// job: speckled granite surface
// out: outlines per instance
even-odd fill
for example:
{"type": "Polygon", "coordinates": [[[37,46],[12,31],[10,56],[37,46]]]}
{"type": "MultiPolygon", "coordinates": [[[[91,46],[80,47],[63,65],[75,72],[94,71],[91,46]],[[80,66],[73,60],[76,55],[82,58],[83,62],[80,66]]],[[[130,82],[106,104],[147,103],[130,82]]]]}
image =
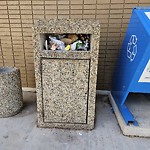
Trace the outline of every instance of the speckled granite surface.
{"type": "Polygon", "coordinates": [[[8,117],[14,115],[20,111],[23,105],[22,87],[21,84],[20,73],[19,69],[12,67],[0,67],[0,117],[8,117]]]}
{"type": "Polygon", "coordinates": [[[85,20],[71,19],[65,20],[58,19],[46,21],[47,20],[41,20],[36,23],[33,28],[34,33],[33,35],[35,55],[35,75],[36,79],[37,101],[37,107],[38,127],[54,127],[58,128],[81,129],[94,129],[95,111],[96,82],[97,80],[97,69],[99,48],[100,32],[100,25],[98,21],[92,20],[85,20]],[[50,51],[42,49],[41,40],[41,33],[68,33],[87,34],[91,34],[91,51],[62,51],[64,52],[56,51],[50,51]]]}

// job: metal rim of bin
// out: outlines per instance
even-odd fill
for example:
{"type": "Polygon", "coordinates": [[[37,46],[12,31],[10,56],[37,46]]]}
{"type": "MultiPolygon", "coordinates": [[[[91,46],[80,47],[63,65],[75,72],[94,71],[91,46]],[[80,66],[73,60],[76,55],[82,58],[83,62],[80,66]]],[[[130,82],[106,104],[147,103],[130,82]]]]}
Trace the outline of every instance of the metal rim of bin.
{"type": "Polygon", "coordinates": [[[15,115],[19,112],[20,112],[23,106],[23,101],[22,88],[21,83],[20,70],[18,68],[14,67],[0,67],[0,118],[9,117],[15,115]]]}

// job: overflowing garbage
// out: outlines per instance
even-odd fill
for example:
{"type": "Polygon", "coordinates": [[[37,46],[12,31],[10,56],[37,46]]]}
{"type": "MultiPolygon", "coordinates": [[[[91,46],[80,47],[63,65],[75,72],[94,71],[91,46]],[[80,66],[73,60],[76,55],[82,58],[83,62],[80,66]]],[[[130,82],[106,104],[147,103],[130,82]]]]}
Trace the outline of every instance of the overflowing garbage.
{"type": "Polygon", "coordinates": [[[48,35],[45,41],[44,46],[45,50],[51,50],[56,51],[54,50],[69,51],[69,50],[76,51],[89,51],[90,49],[90,34],[52,34],[48,35]]]}

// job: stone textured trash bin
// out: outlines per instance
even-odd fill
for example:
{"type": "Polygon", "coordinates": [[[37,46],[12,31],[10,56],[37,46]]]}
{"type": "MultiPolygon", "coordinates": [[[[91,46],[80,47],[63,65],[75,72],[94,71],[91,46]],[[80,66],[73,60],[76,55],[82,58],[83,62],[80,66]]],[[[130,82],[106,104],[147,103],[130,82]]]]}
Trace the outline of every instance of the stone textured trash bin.
{"type": "Polygon", "coordinates": [[[0,117],[8,117],[17,114],[21,109],[23,105],[22,87],[21,84],[20,74],[20,70],[14,67],[0,67],[0,117]]]}
{"type": "Polygon", "coordinates": [[[37,22],[34,27],[34,33],[33,37],[34,41],[35,57],[35,71],[36,79],[37,101],[38,125],[40,127],[54,127],[58,128],[81,129],[94,129],[95,111],[96,82],[97,78],[97,69],[99,48],[100,30],[100,26],[99,21],[93,20],[69,19],[56,19],[47,21],[43,20],[37,22]],[[43,46],[45,42],[46,36],[51,35],[65,34],[76,35],[80,37],[86,35],[90,35],[90,49],[86,51],[81,49],[77,50],[70,49],[69,51],[61,49],[61,47],[56,50],[49,49],[43,46]]]}

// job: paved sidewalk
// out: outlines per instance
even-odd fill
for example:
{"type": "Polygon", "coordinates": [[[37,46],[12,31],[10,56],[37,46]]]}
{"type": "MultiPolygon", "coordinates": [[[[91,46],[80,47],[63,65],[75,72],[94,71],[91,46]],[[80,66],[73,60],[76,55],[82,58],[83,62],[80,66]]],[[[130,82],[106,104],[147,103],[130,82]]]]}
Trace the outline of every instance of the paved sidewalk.
{"type": "Polygon", "coordinates": [[[150,138],[127,137],[123,135],[118,125],[115,115],[111,112],[111,107],[108,102],[108,98],[105,96],[98,96],[96,106],[96,125],[94,130],[90,131],[73,130],[53,129],[42,129],[36,127],[36,104],[35,99],[36,101],[35,93],[29,92],[24,92],[24,107],[21,113],[15,116],[8,118],[0,118],[0,150],[142,150],[140,149],[146,150],[150,150],[150,138]]]}

